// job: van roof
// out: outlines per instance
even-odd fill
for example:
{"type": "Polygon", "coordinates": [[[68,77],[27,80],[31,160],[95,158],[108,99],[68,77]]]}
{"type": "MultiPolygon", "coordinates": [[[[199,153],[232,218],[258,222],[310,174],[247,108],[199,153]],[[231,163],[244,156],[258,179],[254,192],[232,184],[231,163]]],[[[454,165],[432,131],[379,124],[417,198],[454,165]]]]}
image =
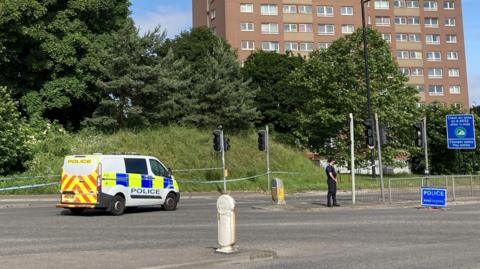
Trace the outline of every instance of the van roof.
{"type": "Polygon", "coordinates": [[[117,157],[121,158],[124,157],[133,158],[131,157],[140,158],[155,158],[155,159],[157,158],[153,156],[134,154],[101,154],[95,153],[97,154],[76,155],[69,155],[64,158],[67,158],[71,159],[76,158],[86,158],[93,157],[98,158],[98,157],[102,158],[107,157],[117,157]]]}

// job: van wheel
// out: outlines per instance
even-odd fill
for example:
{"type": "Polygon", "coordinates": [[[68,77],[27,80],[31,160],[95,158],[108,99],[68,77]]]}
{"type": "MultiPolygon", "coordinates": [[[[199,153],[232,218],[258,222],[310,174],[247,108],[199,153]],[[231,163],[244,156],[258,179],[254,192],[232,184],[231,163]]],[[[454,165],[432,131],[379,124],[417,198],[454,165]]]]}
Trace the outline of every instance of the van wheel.
{"type": "Polygon", "coordinates": [[[108,210],[112,215],[117,216],[121,215],[124,213],[125,209],[125,199],[123,196],[119,195],[115,195],[110,204],[109,210],[108,210]]]}
{"type": "Polygon", "coordinates": [[[69,208],[70,212],[74,215],[79,215],[83,213],[84,212],[84,208],[69,208]]]}
{"type": "Polygon", "coordinates": [[[177,206],[177,204],[176,195],[172,193],[169,193],[167,196],[163,205],[162,208],[167,211],[172,211],[176,210],[177,206]]]}

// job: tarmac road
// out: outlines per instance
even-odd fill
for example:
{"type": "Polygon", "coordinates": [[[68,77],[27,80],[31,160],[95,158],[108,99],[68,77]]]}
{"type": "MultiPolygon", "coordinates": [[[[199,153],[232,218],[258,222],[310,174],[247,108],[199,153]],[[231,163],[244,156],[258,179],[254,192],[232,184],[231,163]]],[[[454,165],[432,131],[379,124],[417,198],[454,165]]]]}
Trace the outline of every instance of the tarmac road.
{"type": "Polygon", "coordinates": [[[304,195],[289,198],[287,209],[279,209],[271,206],[268,197],[254,194],[232,194],[237,202],[237,240],[240,251],[233,255],[214,254],[214,249],[217,245],[216,200],[219,194],[203,194],[183,198],[177,211],[168,212],[153,208],[130,210],[123,216],[115,217],[99,211],[90,211],[81,216],[70,215],[70,211],[54,208],[55,201],[51,197],[10,199],[0,197],[0,268],[227,268],[480,268],[480,204],[476,203],[449,206],[447,210],[439,211],[415,208],[414,206],[397,207],[356,207],[325,208],[318,200],[318,196],[304,195]]]}

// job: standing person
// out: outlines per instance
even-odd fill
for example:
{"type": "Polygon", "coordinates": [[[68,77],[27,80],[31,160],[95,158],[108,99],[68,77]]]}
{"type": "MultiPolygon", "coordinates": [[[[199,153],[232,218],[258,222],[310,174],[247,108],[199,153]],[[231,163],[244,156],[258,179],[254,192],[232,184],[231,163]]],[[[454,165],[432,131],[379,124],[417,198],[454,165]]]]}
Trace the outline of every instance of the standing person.
{"type": "Polygon", "coordinates": [[[328,190],[327,199],[327,205],[328,207],[337,206],[341,206],[337,203],[336,198],[336,192],[337,174],[334,167],[333,166],[335,162],[332,157],[328,159],[328,164],[325,171],[326,171],[327,179],[328,190]]]}

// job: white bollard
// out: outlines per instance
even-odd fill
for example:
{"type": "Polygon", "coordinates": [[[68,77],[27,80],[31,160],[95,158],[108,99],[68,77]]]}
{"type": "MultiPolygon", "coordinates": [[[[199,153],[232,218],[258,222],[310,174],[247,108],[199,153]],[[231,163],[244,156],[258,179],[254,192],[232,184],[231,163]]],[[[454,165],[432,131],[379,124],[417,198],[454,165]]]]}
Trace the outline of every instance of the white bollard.
{"type": "Polygon", "coordinates": [[[217,201],[217,212],[218,234],[218,240],[220,247],[215,251],[222,253],[232,253],[238,250],[234,246],[236,242],[236,237],[235,204],[235,200],[231,196],[224,194],[219,197],[217,201]]]}

